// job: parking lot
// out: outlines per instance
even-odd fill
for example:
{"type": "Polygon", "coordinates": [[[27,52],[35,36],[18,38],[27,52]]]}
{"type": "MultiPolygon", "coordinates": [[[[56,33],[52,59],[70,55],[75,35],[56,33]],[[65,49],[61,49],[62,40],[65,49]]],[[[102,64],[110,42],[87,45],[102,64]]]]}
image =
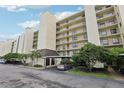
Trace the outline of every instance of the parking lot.
{"type": "Polygon", "coordinates": [[[0,64],[0,87],[3,88],[90,88],[100,88],[98,87],[105,88],[109,88],[111,87],[116,88],[120,88],[124,87],[124,81],[118,81],[109,79],[99,78],[88,76],[80,76],[76,75],[68,74],[64,72],[55,70],[56,69],[39,70],[29,68],[21,66],[2,64],[0,64]]]}

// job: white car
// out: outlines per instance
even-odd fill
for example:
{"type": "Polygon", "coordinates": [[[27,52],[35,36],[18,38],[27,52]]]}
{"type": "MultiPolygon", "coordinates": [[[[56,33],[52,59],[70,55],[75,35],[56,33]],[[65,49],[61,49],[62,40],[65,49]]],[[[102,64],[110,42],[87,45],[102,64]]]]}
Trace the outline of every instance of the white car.
{"type": "Polygon", "coordinates": [[[71,69],[72,67],[68,65],[61,65],[63,64],[59,65],[58,64],[57,69],[60,70],[65,71],[71,69]]]}
{"type": "Polygon", "coordinates": [[[0,64],[5,64],[5,60],[4,59],[0,59],[0,64]]]}

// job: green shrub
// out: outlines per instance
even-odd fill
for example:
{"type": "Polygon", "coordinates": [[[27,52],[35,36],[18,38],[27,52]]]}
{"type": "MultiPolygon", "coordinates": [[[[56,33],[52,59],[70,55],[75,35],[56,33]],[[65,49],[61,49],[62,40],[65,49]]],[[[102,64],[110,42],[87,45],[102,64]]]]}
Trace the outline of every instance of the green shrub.
{"type": "Polygon", "coordinates": [[[42,65],[36,64],[35,63],[34,67],[42,67],[42,65]]]}

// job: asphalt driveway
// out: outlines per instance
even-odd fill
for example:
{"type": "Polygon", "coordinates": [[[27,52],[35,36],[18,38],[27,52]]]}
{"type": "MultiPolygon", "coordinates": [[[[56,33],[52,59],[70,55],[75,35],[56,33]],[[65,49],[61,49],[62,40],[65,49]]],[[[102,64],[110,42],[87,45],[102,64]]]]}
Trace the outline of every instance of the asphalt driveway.
{"type": "Polygon", "coordinates": [[[111,79],[98,78],[89,76],[81,76],[69,74],[62,72],[61,72],[54,70],[38,70],[24,67],[9,65],[0,64],[0,87],[3,88],[123,88],[124,86],[124,81],[111,80],[111,79]]]}

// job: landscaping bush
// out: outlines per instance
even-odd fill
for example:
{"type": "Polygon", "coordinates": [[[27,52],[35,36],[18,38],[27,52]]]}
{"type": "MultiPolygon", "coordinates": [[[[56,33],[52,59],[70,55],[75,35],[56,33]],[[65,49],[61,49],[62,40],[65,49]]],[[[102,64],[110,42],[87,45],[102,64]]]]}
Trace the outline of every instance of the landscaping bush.
{"type": "Polygon", "coordinates": [[[36,64],[35,63],[34,67],[44,67],[42,65],[36,64]]]}

